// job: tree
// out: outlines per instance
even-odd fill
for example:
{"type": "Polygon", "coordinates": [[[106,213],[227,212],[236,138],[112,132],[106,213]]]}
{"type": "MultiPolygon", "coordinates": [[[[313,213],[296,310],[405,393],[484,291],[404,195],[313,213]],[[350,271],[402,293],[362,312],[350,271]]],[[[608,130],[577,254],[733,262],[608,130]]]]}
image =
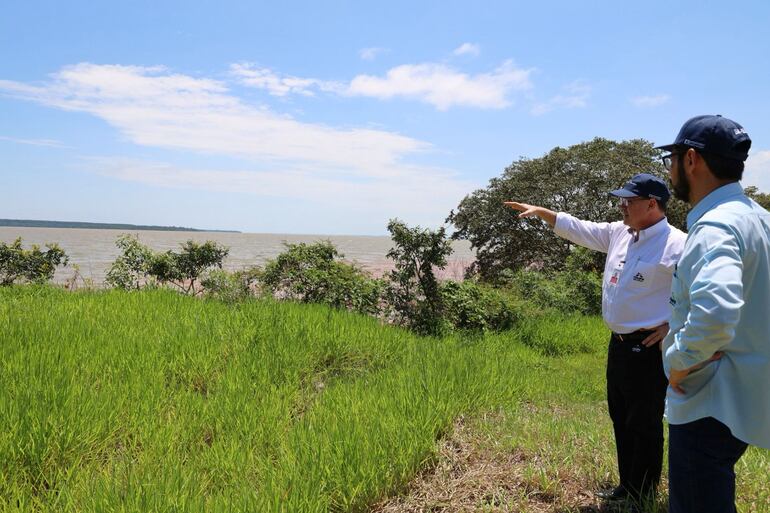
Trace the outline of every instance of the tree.
{"type": "Polygon", "coordinates": [[[150,248],[141,244],[134,235],[121,235],[115,243],[123,251],[107,272],[106,281],[114,287],[130,290],[139,289],[148,284],[172,284],[186,294],[196,295],[200,291],[196,286],[203,273],[212,268],[222,268],[223,259],[229,254],[229,249],[212,241],[200,243],[190,240],[182,244],[180,253],[169,251],[157,253],[150,248]]]}
{"type": "Polygon", "coordinates": [[[393,260],[395,268],[388,275],[390,282],[387,293],[390,304],[398,317],[397,322],[407,325],[420,334],[435,335],[443,331],[443,301],[438,281],[433,272],[434,267],[442,269],[447,265],[447,258],[452,252],[451,242],[447,239],[444,227],[435,230],[423,229],[419,227],[411,228],[399,220],[391,220],[387,226],[395,246],[388,252],[387,257],[393,260]]]}
{"type": "Polygon", "coordinates": [[[125,234],[118,237],[115,244],[122,252],[111,266],[106,275],[106,282],[114,287],[126,290],[138,290],[149,280],[149,270],[154,254],[151,249],[141,244],[136,236],[125,234]]]}
{"type": "Polygon", "coordinates": [[[764,193],[759,192],[757,186],[749,186],[744,189],[745,194],[750,198],[757,202],[761,206],[767,210],[770,210],[770,194],[764,193]]]}
{"type": "Polygon", "coordinates": [[[382,289],[382,282],[369,277],[365,272],[354,265],[341,261],[344,256],[330,241],[320,241],[312,244],[285,244],[287,249],[273,260],[268,261],[260,277],[263,286],[275,297],[310,303],[323,303],[336,308],[343,308],[366,314],[375,315],[379,312],[382,289]]]}
{"type": "Polygon", "coordinates": [[[28,250],[22,249],[22,238],[18,238],[9,245],[0,241],[0,286],[9,286],[19,279],[34,283],[44,283],[52,279],[56,269],[59,265],[66,266],[68,262],[68,255],[55,243],[45,245],[48,250],[42,251],[38,245],[34,245],[28,250]]]}
{"type": "MultiPolygon", "coordinates": [[[[553,210],[567,212],[582,219],[600,222],[619,221],[620,215],[616,200],[607,194],[611,190],[619,188],[634,174],[645,172],[667,179],[667,174],[659,160],[660,154],[648,141],[636,140],[617,142],[600,138],[565,148],[555,148],[542,157],[533,159],[521,158],[506,168],[501,176],[491,179],[488,186],[466,196],[447,219],[456,229],[452,238],[468,240],[477,251],[477,259],[468,273],[478,273],[483,280],[496,281],[504,269],[517,269],[529,266],[557,270],[563,267],[573,248],[570,242],[556,236],[548,226],[536,219],[519,219],[516,212],[504,206],[503,201],[514,200],[540,205],[553,210]]],[[[682,202],[672,198],[668,206],[669,223],[683,228],[687,208],[682,202]]],[[[593,259],[593,267],[600,270],[605,256],[596,254],[593,259]]]]}
{"type": "Polygon", "coordinates": [[[194,295],[201,291],[196,286],[200,278],[206,270],[217,268],[221,270],[224,258],[229,254],[229,248],[220,245],[212,240],[201,243],[189,240],[181,245],[181,251],[177,253],[170,251],[156,255],[150,267],[150,273],[162,283],[170,283],[185,293],[194,295]]]}

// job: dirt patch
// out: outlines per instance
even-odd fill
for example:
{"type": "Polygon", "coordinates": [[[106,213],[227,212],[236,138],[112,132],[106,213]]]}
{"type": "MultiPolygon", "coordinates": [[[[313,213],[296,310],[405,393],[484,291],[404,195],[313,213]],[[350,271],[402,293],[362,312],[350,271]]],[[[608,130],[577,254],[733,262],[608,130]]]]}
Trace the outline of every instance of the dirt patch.
{"type": "Polygon", "coordinates": [[[578,512],[583,513],[608,511],[600,507],[600,502],[591,490],[595,483],[589,483],[572,474],[569,468],[562,469],[555,474],[546,475],[545,465],[536,454],[530,454],[518,449],[505,451],[487,449],[475,439],[463,420],[459,419],[455,424],[452,434],[440,443],[436,465],[418,475],[402,495],[388,498],[375,506],[372,511],[376,513],[399,513],[473,511],[498,512],[578,512]]]}

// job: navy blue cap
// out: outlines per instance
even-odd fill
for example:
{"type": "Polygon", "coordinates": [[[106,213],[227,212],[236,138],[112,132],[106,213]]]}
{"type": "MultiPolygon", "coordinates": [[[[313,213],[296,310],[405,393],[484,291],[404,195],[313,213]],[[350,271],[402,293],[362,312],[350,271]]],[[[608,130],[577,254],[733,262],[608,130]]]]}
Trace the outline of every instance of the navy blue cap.
{"type": "Polygon", "coordinates": [[[664,181],[657,177],[650,174],[642,173],[634,176],[620,189],[609,192],[610,195],[626,198],[635,197],[643,197],[652,198],[657,200],[664,204],[667,202],[670,196],[670,192],[664,181]]]}
{"type": "Polygon", "coordinates": [[[746,161],[751,144],[751,140],[745,129],[737,123],[720,115],[703,115],[694,117],[684,123],[674,143],[656,148],[666,151],[671,151],[678,146],[692,147],[703,152],[718,155],[735,160],[746,161]]]}

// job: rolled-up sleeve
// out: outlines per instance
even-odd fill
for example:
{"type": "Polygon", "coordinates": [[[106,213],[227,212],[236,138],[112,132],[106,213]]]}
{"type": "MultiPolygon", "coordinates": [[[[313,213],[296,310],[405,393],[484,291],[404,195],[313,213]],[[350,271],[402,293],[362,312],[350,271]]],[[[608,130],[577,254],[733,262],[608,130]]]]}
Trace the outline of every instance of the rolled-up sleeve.
{"type": "Polygon", "coordinates": [[[605,253],[608,252],[611,239],[612,227],[610,223],[599,223],[581,220],[560,211],[557,215],[554,227],[554,233],[574,243],[587,248],[605,253]]]}
{"type": "Polygon", "coordinates": [[[665,357],[669,368],[684,370],[707,360],[716,352],[724,349],[733,340],[743,304],[743,265],[741,256],[742,250],[738,239],[730,230],[722,226],[705,224],[700,226],[689,236],[698,242],[694,247],[688,248],[679,266],[679,272],[687,273],[691,277],[689,290],[690,308],[683,326],[674,336],[673,344],[666,350],[665,357]]]}

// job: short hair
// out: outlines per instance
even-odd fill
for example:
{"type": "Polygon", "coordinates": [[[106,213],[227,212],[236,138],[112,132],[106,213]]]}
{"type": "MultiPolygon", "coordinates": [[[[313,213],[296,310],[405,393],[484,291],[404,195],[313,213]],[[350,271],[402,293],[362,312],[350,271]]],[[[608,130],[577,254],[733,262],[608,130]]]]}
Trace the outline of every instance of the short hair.
{"type": "Polygon", "coordinates": [[[690,146],[679,146],[676,151],[680,159],[688,149],[692,148],[702,157],[709,169],[715,177],[721,180],[741,181],[745,165],[743,161],[704,151],[698,149],[690,146]]]}
{"type": "Polygon", "coordinates": [[[702,157],[706,163],[709,169],[715,177],[722,180],[737,181],[741,180],[745,166],[743,161],[722,156],[706,152],[698,152],[702,157]]]}

